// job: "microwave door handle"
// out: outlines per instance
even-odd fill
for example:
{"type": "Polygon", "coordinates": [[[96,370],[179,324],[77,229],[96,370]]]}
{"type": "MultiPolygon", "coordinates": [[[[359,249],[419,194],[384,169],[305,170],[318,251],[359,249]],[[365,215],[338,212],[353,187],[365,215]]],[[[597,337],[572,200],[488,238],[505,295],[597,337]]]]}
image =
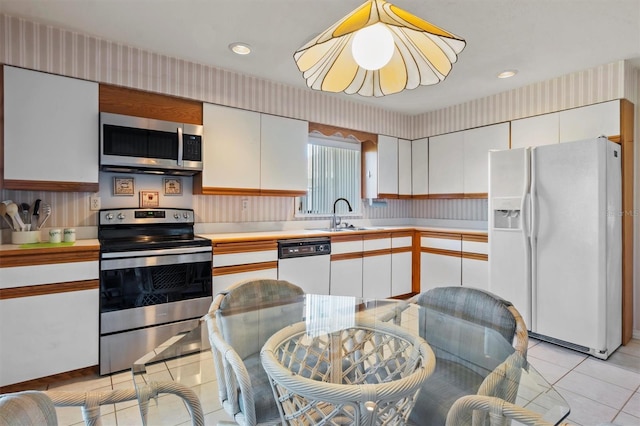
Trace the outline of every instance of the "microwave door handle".
{"type": "Polygon", "coordinates": [[[182,167],[183,163],[183,131],[182,127],[178,127],[177,129],[178,133],[178,152],[177,165],[182,167]]]}

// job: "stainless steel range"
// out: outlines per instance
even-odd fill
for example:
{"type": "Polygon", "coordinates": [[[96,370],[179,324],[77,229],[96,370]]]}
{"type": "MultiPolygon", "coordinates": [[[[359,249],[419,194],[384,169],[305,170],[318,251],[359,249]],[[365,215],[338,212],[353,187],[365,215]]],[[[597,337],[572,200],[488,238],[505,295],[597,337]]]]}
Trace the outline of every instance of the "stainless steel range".
{"type": "Polygon", "coordinates": [[[100,210],[99,215],[98,237],[100,241],[100,374],[106,374],[131,368],[133,362],[175,334],[191,329],[207,311],[212,300],[212,241],[193,235],[194,213],[191,209],[131,209],[100,210]]]}

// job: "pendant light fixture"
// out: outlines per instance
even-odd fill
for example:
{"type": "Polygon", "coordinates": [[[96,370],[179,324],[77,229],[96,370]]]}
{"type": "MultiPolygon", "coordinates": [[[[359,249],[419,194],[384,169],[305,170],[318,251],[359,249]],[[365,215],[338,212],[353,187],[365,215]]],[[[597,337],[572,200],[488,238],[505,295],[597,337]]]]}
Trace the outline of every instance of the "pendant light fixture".
{"type": "Polygon", "coordinates": [[[457,60],[457,54],[463,50],[466,44],[464,40],[383,0],[369,0],[295,52],[294,58],[309,88],[317,90],[378,97],[400,92],[406,89],[413,89],[421,85],[432,85],[444,80],[457,60]]]}

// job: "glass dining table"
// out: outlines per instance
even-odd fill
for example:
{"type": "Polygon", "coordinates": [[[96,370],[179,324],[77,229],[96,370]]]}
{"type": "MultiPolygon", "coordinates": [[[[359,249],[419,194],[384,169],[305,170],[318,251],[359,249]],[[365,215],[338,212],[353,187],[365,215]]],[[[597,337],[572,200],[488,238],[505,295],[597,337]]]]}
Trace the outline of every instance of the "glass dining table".
{"type": "MultiPolygon", "coordinates": [[[[405,300],[385,299],[373,299],[307,294],[284,304],[255,306],[225,313],[225,322],[239,329],[246,329],[252,340],[266,341],[270,336],[253,337],[261,333],[260,323],[274,318],[274,312],[288,323],[303,329],[307,336],[327,335],[349,329],[365,320],[369,324],[385,324],[379,328],[393,326],[412,336],[424,336],[424,324],[420,324],[427,308],[405,300]]],[[[158,372],[161,366],[171,363],[172,371],[170,379],[189,387],[196,387],[202,384],[203,371],[213,369],[213,362],[206,324],[202,320],[196,327],[189,331],[176,335],[136,361],[132,367],[133,378],[137,388],[142,389],[158,379],[158,372]]],[[[468,322],[452,316],[438,313],[437,321],[429,323],[431,328],[427,344],[434,349],[436,367],[440,356],[438,348],[445,342],[454,342],[453,347],[460,347],[464,364],[477,371],[495,371],[514,357],[515,348],[501,334],[490,328],[468,322]]],[[[523,362],[518,363],[515,374],[511,373],[507,379],[515,390],[515,396],[511,402],[541,416],[548,423],[557,425],[569,415],[570,407],[561,395],[523,358],[523,362]]],[[[160,380],[167,380],[167,376],[161,376],[160,380]]],[[[200,399],[205,397],[201,392],[200,399]]],[[[150,417],[149,424],[154,422],[150,417]]]]}

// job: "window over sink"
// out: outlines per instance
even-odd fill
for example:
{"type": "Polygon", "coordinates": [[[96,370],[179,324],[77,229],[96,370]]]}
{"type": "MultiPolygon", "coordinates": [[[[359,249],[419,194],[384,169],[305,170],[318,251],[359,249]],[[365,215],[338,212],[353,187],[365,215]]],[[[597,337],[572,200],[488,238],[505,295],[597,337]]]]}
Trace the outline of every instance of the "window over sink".
{"type": "Polygon", "coordinates": [[[351,204],[353,211],[348,212],[346,203],[337,203],[336,212],[342,216],[356,216],[361,215],[361,143],[355,137],[327,136],[313,130],[308,137],[308,176],[307,195],[296,198],[296,209],[295,216],[300,217],[312,217],[327,216],[332,214],[335,200],[341,197],[346,198],[351,204]]]}

